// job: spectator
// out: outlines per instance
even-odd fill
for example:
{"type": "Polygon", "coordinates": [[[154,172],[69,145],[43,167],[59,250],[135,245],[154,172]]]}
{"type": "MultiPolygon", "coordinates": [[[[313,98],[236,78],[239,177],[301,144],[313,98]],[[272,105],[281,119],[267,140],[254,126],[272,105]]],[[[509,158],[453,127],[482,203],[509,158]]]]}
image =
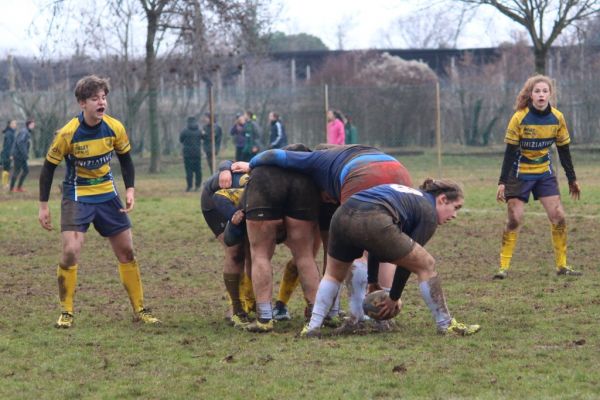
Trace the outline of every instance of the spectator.
{"type": "Polygon", "coordinates": [[[327,118],[328,122],[327,127],[327,143],[330,144],[343,145],[345,141],[344,123],[340,112],[335,110],[329,110],[327,113],[327,118]]]}
{"type": "Polygon", "coordinates": [[[345,144],[358,144],[358,133],[357,128],[352,122],[352,117],[346,114],[345,125],[344,124],[345,132],[345,144]]]}
{"type": "Polygon", "coordinates": [[[0,154],[0,159],[2,162],[3,171],[2,174],[2,184],[3,188],[8,189],[9,187],[9,182],[11,166],[11,153],[15,137],[15,133],[17,125],[16,120],[9,120],[6,127],[3,131],[4,136],[2,152],[0,154]]]}
{"type": "Polygon", "coordinates": [[[201,134],[195,117],[189,117],[187,120],[187,127],[180,134],[180,138],[179,140],[182,145],[182,150],[186,175],[186,192],[191,191],[194,181],[194,174],[195,176],[195,183],[194,187],[195,191],[199,190],[202,181],[201,164],[201,134]]]}
{"type": "Polygon", "coordinates": [[[272,149],[282,148],[288,144],[287,136],[285,131],[285,127],[281,121],[278,113],[272,111],[269,114],[270,128],[270,132],[269,147],[272,149]]]}
{"type": "Polygon", "coordinates": [[[22,186],[29,172],[28,162],[29,152],[31,145],[31,132],[35,127],[35,121],[28,119],[25,126],[15,138],[12,148],[11,155],[14,166],[13,172],[10,183],[10,192],[23,192],[25,191],[22,186]],[[15,189],[15,184],[17,180],[18,176],[19,178],[17,186],[15,189]]]}
{"type": "Polygon", "coordinates": [[[262,146],[260,138],[262,130],[257,123],[255,115],[250,111],[245,111],[245,120],[244,129],[245,143],[242,152],[242,161],[248,161],[256,154],[260,151],[262,146]]]}
{"type": "MultiPolygon", "coordinates": [[[[211,118],[209,113],[205,113],[202,118],[203,126],[202,131],[203,149],[205,153],[208,165],[212,176],[213,172],[213,158],[211,136],[211,129],[210,122],[211,118]]],[[[222,129],[216,122],[216,120],[213,121],[214,133],[214,142],[215,156],[219,154],[222,137],[222,129]]]]}
{"type": "Polygon", "coordinates": [[[246,117],[244,114],[237,114],[236,117],[235,122],[230,131],[230,134],[233,138],[234,144],[236,149],[235,152],[235,161],[244,161],[242,154],[246,143],[245,131],[246,117]]]}

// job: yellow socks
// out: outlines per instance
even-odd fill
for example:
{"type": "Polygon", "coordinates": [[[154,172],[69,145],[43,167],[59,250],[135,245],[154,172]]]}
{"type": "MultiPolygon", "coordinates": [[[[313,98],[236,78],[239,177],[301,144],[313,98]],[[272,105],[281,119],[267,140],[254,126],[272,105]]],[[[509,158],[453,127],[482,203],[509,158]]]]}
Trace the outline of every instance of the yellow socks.
{"type": "Polygon", "coordinates": [[[74,307],[73,304],[74,294],[76,289],[77,279],[77,265],[62,267],[59,265],[57,268],[57,273],[59,293],[59,298],[62,310],[62,312],[66,312],[73,314],[74,307]]]}
{"type": "Polygon", "coordinates": [[[239,286],[239,295],[244,311],[248,313],[255,310],[255,298],[253,290],[252,282],[250,278],[246,273],[242,273],[240,277],[239,286]]]}
{"type": "Polygon", "coordinates": [[[10,174],[8,171],[3,171],[2,174],[2,186],[7,186],[9,184],[9,180],[10,174]]]}
{"type": "Polygon", "coordinates": [[[300,280],[298,272],[297,267],[291,259],[286,265],[284,269],[282,280],[280,286],[277,300],[287,305],[289,301],[293,292],[298,285],[300,280]]]}
{"type": "Polygon", "coordinates": [[[567,235],[566,224],[551,224],[551,231],[552,241],[555,257],[556,268],[558,269],[566,267],[567,263],[567,235]]]}
{"type": "Polygon", "coordinates": [[[503,233],[501,250],[500,257],[500,270],[505,271],[509,269],[511,261],[516,244],[518,233],[517,231],[508,231],[503,233]]]}
{"type": "Polygon", "coordinates": [[[128,263],[119,263],[118,269],[120,277],[124,287],[128,294],[132,306],[135,312],[140,312],[143,308],[143,292],[139,267],[137,262],[135,259],[128,263]]]}

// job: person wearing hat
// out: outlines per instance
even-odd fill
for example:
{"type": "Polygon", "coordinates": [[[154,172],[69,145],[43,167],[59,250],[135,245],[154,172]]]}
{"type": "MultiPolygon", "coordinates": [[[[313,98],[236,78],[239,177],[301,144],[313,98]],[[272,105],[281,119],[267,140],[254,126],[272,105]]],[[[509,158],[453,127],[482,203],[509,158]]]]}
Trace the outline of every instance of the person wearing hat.
{"type": "Polygon", "coordinates": [[[199,190],[202,181],[201,162],[201,132],[195,117],[188,117],[187,122],[187,126],[180,134],[179,140],[182,145],[182,150],[186,175],[186,192],[191,191],[193,186],[195,191],[199,190]],[[195,176],[195,186],[194,183],[194,174],[195,176]]]}

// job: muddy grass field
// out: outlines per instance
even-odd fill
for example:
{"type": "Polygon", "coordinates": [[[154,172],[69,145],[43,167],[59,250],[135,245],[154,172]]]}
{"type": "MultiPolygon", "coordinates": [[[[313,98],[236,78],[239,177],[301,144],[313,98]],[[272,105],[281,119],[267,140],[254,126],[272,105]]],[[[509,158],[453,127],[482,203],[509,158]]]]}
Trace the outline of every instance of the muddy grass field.
{"type": "MultiPolygon", "coordinates": [[[[191,399],[225,399],[505,398],[574,399],[597,398],[600,392],[600,279],[598,256],[600,252],[600,154],[574,152],[573,157],[584,197],[578,203],[563,197],[568,216],[569,264],[584,271],[583,278],[558,277],[554,274],[549,225],[539,204],[529,204],[508,280],[494,282],[491,277],[496,268],[505,209],[494,200],[501,159],[497,156],[445,156],[443,176],[461,181],[466,189],[466,204],[456,220],[440,228],[427,247],[436,257],[451,311],[458,320],[482,324],[482,332],[470,338],[440,337],[412,277],[403,296],[405,306],[392,333],[306,340],[295,337],[303,326],[301,293],[295,293],[291,303],[292,321],[277,324],[273,334],[257,335],[235,331],[223,322],[226,305],[221,278],[221,250],[204,223],[199,207],[199,193],[184,193],[183,166],[168,164],[163,175],[145,175],[142,162],[138,167],[136,210],[131,215],[134,226],[134,240],[141,267],[147,305],[165,322],[159,327],[148,327],[133,323],[126,294],[120,285],[116,263],[107,242],[93,231],[88,234],[79,270],[75,326],[71,331],[52,328],[59,313],[56,282],[56,266],[60,249],[59,231],[44,232],[37,223],[37,174],[34,169],[25,194],[0,194],[0,393],[1,399],[191,399]]],[[[401,156],[417,183],[438,173],[435,155],[401,156]]],[[[281,247],[275,255],[275,282],[279,281],[287,251],[281,247]]],[[[56,190],[50,200],[55,228],[59,227],[59,196],[56,190]]],[[[566,181],[561,171],[561,187],[566,194],[566,181]]]]}

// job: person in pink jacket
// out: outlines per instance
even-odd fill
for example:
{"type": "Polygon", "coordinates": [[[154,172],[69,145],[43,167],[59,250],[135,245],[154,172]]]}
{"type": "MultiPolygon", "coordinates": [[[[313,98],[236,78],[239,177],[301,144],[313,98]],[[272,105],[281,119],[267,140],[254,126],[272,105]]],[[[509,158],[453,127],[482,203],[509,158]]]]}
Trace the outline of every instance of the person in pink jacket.
{"type": "Polygon", "coordinates": [[[343,120],[341,115],[338,111],[332,110],[327,111],[327,118],[328,122],[327,127],[327,144],[345,145],[345,132],[343,120]]]}

